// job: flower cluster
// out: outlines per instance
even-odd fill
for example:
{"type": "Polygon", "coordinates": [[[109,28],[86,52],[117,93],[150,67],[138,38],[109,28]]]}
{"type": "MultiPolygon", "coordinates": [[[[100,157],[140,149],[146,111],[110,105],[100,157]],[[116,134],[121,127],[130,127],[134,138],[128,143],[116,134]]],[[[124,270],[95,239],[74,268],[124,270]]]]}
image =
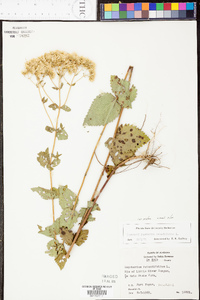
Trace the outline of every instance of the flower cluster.
{"type": "Polygon", "coordinates": [[[75,53],[71,54],[63,51],[55,50],[57,51],[52,51],[41,56],[30,60],[25,63],[25,70],[21,73],[24,75],[35,75],[38,81],[42,80],[45,76],[49,76],[52,80],[56,74],[63,77],[67,71],[70,74],[78,74],[79,70],[87,71],[88,75],[90,81],[93,81],[95,77],[95,63],[85,57],[79,56],[75,53]]]}

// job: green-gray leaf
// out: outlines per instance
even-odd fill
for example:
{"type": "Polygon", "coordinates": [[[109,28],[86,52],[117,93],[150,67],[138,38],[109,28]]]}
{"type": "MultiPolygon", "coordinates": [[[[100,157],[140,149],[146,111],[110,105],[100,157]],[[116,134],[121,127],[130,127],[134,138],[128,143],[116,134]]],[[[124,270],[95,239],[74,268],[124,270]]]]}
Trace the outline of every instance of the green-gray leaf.
{"type": "Polygon", "coordinates": [[[137,95],[137,90],[134,86],[133,84],[129,90],[130,84],[130,82],[119,78],[116,76],[111,76],[111,86],[113,93],[117,96],[118,100],[118,103],[124,107],[125,108],[130,108],[132,107],[132,103],[135,99],[137,95]]]}
{"type": "Polygon", "coordinates": [[[44,252],[50,255],[48,256],[56,257],[60,254],[66,254],[66,251],[64,245],[57,240],[58,239],[54,239],[50,241],[47,244],[47,248],[48,250],[44,252]]]}
{"type": "Polygon", "coordinates": [[[58,188],[58,192],[59,202],[60,205],[63,210],[67,208],[71,208],[72,210],[74,203],[74,202],[76,198],[76,194],[69,189],[67,185],[65,186],[61,186],[58,188]]]}
{"type": "Polygon", "coordinates": [[[38,153],[37,161],[39,162],[42,167],[46,167],[48,170],[52,171],[54,166],[55,166],[54,164],[50,163],[50,159],[49,148],[48,148],[44,151],[42,151],[38,153]],[[53,168],[52,166],[53,164],[53,168]]]}
{"type": "Polygon", "coordinates": [[[62,216],[64,219],[66,223],[65,228],[66,226],[69,230],[73,228],[74,224],[76,223],[79,216],[78,212],[76,210],[74,211],[68,208],[64,210],[63,209],[62,216]]]}
{"type": "Polygon", "coordinates": [[[36,187],[31,189],[33,192],[37,192],[44,200],[45,198],[45,200],[58,198],[58,190],[55,188],[52,189],[52,190],[39,187],[36,187]]]}
{"type": "Polygon", "coordinates": [[[53,224],[49,226],[45,227],[45,229],[43,230],[41,230],[38,232],[44,235],[49,237],[53,237],[54,239],[54,236],[59,234],[60,232],[60,228],[65,227],[66,227],[66,223],[63,216],[62,216],[58,218],[57,218],[53,224]]]}
{"type": "Polygon", "coordinates": [[[60,108],[63,109],[63,110],[68,112],[72,110],[66,105],[64,105],[60,108]]]}
{"type": "Polygon", "coordinates": [[[53,159],[54,158],[51,163],[51,167],[54,167],[52,169],[58,165],[59,165],[61,161],[59,157],[62,155],[60,154],[58,154],[58,151],[56,155],[52,154],[53,159]]]}
{"type": "Polygon", "coordinates": [[[66,131],[65,132],[64,127],[61,122],[60,126],[61,127],[57,129],[56,132],[57,132],[56,136],[58,140],[64,140],[68,139],[68,135],[66,131]]]}
{"type": "Polygon", "coordinates": [[[117,103],[116,99],[112,94],[108,93],[102,93],[94,99],[88,112],[84,120],[84,121],[83,125],[94,126],[98,126],[103,125],[103,126],[108,123],[113,121],[119,115],[121,108],[121,106],[117,103]]]}
{"type": "Polygon", "coordinates": [[[111,88],[114,94],[119,97],[121,95],[125,93],[129,90],[130,82],[123,79],[121,79],[117,76],[113,75],[112,74],[110,82],[111,84],[111,88]]]}
{"type": "Polygon", "coordinates": [[[112,159],[114,164],[117,165],[128,158],[133,157],[138,149],[144,145],[149,141],[149,137],[140,129],[133,125],[126,124],[124,125],[120,125],[117,131],[115,138],[109,138],[105,144],[109,149],[110,155],[112,159]]]}

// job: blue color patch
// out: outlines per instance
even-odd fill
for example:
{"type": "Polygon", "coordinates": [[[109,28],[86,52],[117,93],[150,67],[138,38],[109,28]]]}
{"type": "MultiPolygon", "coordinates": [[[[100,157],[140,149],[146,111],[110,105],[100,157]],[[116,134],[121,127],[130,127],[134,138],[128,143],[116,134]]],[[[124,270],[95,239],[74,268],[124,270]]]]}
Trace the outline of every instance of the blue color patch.
{"type": "Polygon", "coordinates": [[[149,10],[156,10],[156,3],[149,3],[149,10]]]}
{"type": "Polygon", "coordinates": [[[186,3],[186,9],[189,10],[193,10],[194,8],[194,3],[186,3]]]}
{"type": "Polygon", "coordinates": [[[135,11],[139,11],[142,10],[142,4],[140,3],[134,3],[134,9],[135,11]]]}
{"type": "Polygon", "coordinates": [[[134,18],[134,11],[127,11],[127,18],[132,19],[130,18],[134,18]]]}

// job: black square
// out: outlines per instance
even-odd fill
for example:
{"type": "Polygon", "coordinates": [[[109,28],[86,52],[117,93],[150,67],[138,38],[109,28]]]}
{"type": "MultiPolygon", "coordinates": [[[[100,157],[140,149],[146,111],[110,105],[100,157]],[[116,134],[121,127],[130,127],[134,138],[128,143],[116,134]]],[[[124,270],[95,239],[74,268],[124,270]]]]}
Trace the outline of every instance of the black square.
{"type": "Polygon", "coordinates": [[[179,10],[179,18],[186,18],[186,11],[184,10],[179,10]]]}
{"type": "Polygon", "coordinates": [[[189,18],[194,18],[194,10],[187,10],[186,13],[186,17],[189,18]]]}

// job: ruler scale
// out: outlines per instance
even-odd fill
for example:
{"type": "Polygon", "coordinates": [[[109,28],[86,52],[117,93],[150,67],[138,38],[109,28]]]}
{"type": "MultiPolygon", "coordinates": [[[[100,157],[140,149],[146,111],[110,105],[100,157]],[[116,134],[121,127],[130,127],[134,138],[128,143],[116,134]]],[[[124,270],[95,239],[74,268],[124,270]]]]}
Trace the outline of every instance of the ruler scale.
{"type": "Polygon", "coordinates": [[[3,20],[83,20],[96,20],[97,16],[96,10],[96,0],[0,0],[0,19],[3,20]]]}

